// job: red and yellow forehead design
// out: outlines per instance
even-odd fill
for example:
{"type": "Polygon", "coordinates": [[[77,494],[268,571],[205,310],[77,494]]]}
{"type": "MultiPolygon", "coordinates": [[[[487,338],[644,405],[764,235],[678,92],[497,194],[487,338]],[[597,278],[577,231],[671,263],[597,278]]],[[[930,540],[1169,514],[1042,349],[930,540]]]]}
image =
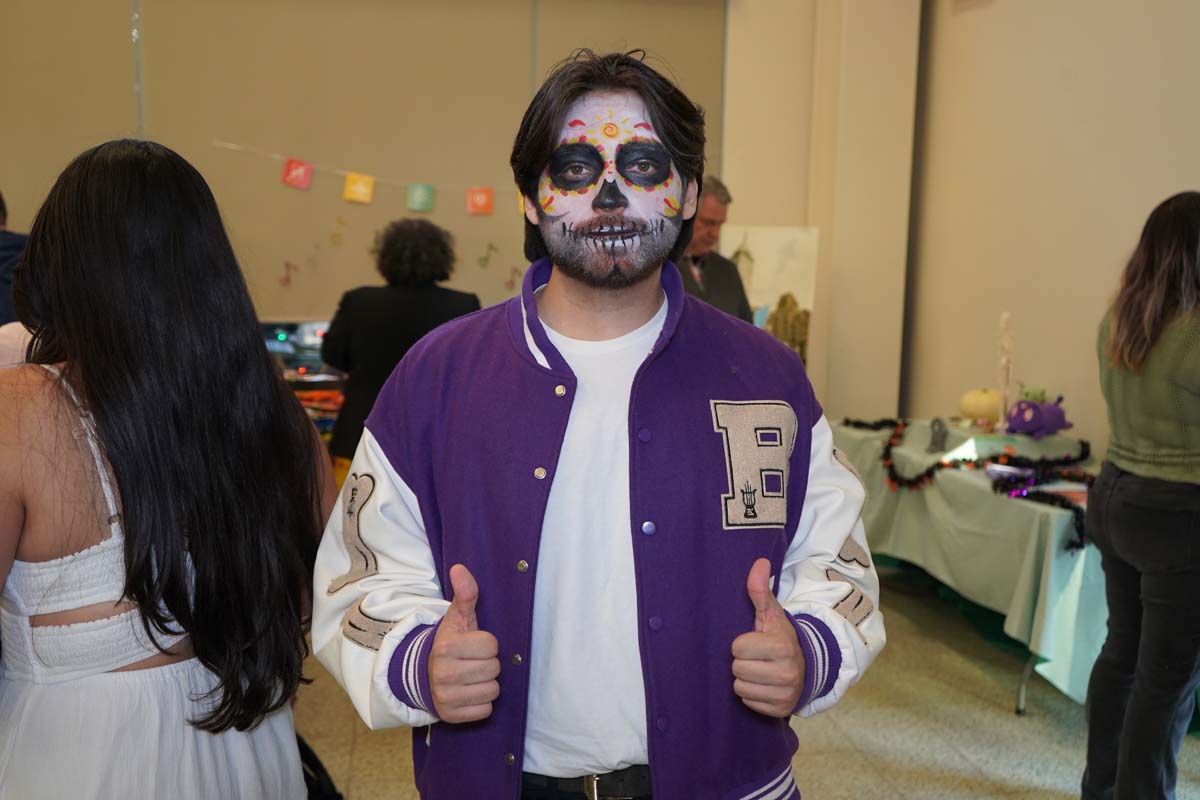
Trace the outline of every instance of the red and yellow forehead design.
{"type": "Polygon", "coordinates": [[[592,141],[602,153],[606,152],[602,141],[609,140],[621,143],[638,139],[639,129],[652,138],[654,129],[648,122],[642,121],[623,115],[619,117],[614,110],[608,109],[594,115],[590,122],[580,118],[571,119],[566,123],[567,135],[563,137],[563,143],[592,141]]]}

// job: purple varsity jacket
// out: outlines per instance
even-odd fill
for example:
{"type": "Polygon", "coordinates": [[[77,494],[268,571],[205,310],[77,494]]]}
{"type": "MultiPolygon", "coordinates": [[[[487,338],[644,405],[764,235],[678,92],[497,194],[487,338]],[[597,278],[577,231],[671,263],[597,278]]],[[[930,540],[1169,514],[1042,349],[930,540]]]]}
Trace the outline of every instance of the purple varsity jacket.
{"type": "MultiPolygon", "coordinates": [[[[756,558],[769,557],[776,576],[805,504],[812,427],[822,414],[798,357],[768,335],[684,294],[677,269],[668,262],[661,274],[670,309],[660,338],[634,379],[629,414],[631,506],[640,648],[646,698],[649,758],[655,799],[786,800],[799,797],[789,772],[797,740],[785,719],[768,718],[746,708],[732,691],[730,643],[754,626],[754,611],[745,589],[745,577],[756,558]],[[754,428],[754,436],[783,448],[776,468],[761,469],[762,498],[743,495],[736,449],[720,410],[743,405],[777,410],[784,403],[795,415],[794,432],[767,424],[754,428]],[[755,504],[763,513],[746,516],[755,504]]],[[[520,297],[444,325],[411,350],[385,386],[366,424],[397,474],[415,494],[441,585],[449,588],[449,567],[466,563],[479,583],[478,622],[500,642],[501,691],[490,718],[474,724],[434,724],[413,731],[417,787],[426,800],[519,799],[528,678],[519,655],[529,652],[541,526],[576,386],[574,377],[539,325],[533,291],[548,280],[552,266],[544,259],[529,267],[520,297]],[[525,320],[550,366],[540,367],[525,344],[525,320]]],[[[427,624],[411,630],[392,656],[387,680],[402,703],[432,712],[426,667],[433,637],[427,624]],[[404,679],[408,668],[416,668],[416,681],[404,679]]],[[[841,650],[830,628],[814,615],[795,617],[809,669],[800,707],[828,692],[838,677],[841,650]]]]}

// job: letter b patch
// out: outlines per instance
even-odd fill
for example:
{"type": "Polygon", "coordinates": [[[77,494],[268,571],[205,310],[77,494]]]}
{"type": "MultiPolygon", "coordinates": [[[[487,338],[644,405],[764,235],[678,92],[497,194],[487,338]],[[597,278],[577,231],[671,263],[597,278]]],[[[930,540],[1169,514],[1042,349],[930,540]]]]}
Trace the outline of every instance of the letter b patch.
{"type": "Polygon", "coordinates": [[[713,400],[711,404],[715,431],[723,435],[730,492],[722,496],[723,528],[728,529],[785,525],[787,521],[787,490],[791,458],[797,433],[797,418],[791,406],[781,401],[763,401],[741,402],[713,400]]]}

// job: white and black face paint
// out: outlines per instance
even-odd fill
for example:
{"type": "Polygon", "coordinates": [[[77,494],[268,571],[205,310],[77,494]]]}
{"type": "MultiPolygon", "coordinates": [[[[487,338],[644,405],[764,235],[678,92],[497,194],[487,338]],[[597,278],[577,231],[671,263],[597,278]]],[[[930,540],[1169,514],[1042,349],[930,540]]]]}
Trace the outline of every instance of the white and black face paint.
{"type": "Polygon", "coordinates": [[[684,183],[652,126],[643,102],[634,92],[592,92],[577,100],[568,110],[558,146],[539,183],[537,202],[538,227],[554,264],[570,276],[595,287],[624,288],[647,278],[666,258],[677,240],[683,221],[684,183]]]}

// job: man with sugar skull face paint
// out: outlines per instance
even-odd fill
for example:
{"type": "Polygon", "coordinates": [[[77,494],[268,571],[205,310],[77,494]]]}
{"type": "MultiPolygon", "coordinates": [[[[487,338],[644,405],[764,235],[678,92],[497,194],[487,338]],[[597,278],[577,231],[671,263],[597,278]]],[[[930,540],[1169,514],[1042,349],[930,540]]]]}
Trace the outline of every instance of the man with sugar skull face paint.
{"type": "MultiPolygon", "coordinates": [[[[560,135],[561,140],[538,184],[536,208],[531,211],[531,221],[537,224],[555,266],[567,276],[594,288],[626,288],[652,276],[661,266],[679,237],[685,200],[685,183],[677,175],[669,152],[655,134],[643,101],[631,91],[619,92],[593,92],[583,96],[569,108],[560,135]]],[[[693,181],[689,201],[695,202],[693,181]]]]}
{"type": "Polygon", "coordinates": [[[529,105],[514,144],[511,166],[524,199],[527,270],[520,297],[441,327],[409,352],[379,396],[321,546],[315,576],[313,646],[371,727],[413,726],[415,777],[425,799],[694,798],[795,800],[800,795],[789,763],[797,741],[787,719],[830,708],[869,666],[885,642],[877,579],[859,516],[865,492],[833,450],[831,431],[796,355],[767,335],[686,295],[675,265],[690,237],[703,168],[703,111],[635,55],[581,52],[555,69],[529,105]]]}

